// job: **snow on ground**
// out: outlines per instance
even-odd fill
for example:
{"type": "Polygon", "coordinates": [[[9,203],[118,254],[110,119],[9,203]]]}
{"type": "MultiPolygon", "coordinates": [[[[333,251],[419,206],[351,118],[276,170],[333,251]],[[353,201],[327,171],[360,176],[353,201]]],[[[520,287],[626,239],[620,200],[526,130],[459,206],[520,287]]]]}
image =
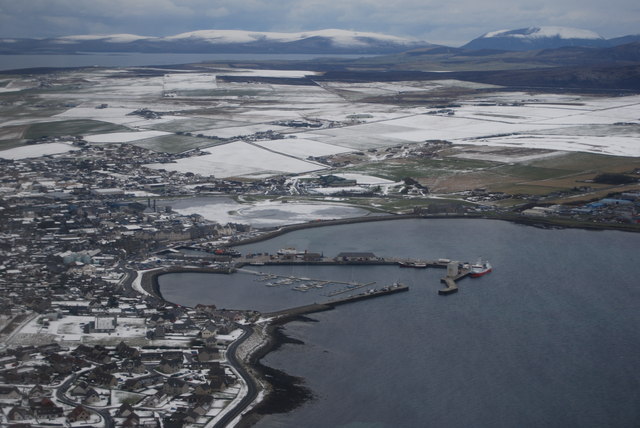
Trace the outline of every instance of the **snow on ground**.
{"type": "Polygon", "coordinates": [[[177,74],[164,74],[163,87],[164,91],[189,90],[202,90],[217,89],[216,74],[183,73],[177,74]]]}
{"type": "Polygon", "coordinates": [[[395,184],[393,181],[378,177],[367,175],[351,173],[342,173],[338,174],[333,174],[333,175],[350,180],[356,180],[357,184],[368,185],[376,185],[391,184],[395,184]]]}
{"type": "Polygon", "coordinates": [[[320,187],[309,189],[310,193],[314,194],[329,195],[334,195],[339,194],[343,192],[356,193],[364,193],[369,191],[370,189],[360,186],[350,186],[346,187],[320,187]]]}
{"type": "Polygon", "coordinates": [[[142,103],[139,107],[110,107],[102,109],[95,108],[95,105],[79,106],[70,109],[53,117],[57,119],[89,119],[133,127],[149,127],[156,124],[178,120],[184,120],[188,116],[171,116],[167,115],[157,119],[145,119],[137,115],[127,115],[137,109],[145,107],[142,103]]]}
{"type": "Polygon", "coordinates": [[[354,217],[368,215],[366,210],[345,205],[329,203],[283,203],[278,200],[270,200],[247,204],[226,201],[222,202],[200,203],[190,207],[172,207],[173,210],[183,215],[198,214],[209,220],[224,224],[231,222],[249,224],[255,227],[272,227],[312,221],[354,217]]]}
{"type": "MultiPolygon", "coordinates": [[[[50,320],[48,326],[44,326],[38,322],[39,317],[36,317],[23,328],[21,334],[42,335],[48,334],[58,336],[63,341],[81,341],[85,335],[83,331],[83,326],[95,320],[96,316],[75,316],[69,315],[57,320],[50,320]]],[[[110,333],[90,333],[93,339],[99,338],[118,337],[138,337],[145,334],[146,330],[144,318],[118,317],[118,325],[115,331],[110,333]]]]}
{"type": "Polygon", "coordinates": [[[231,138],[250,135],[260,132],[272,131],[277,132],[287,130],[290,128],[266,123],[264,124],[257,124],[224,128],[216,128],[205,130],[194,131],[193,134],[202,134],[206,136],[212,136],[220,138],[231,138]]]}
{"type": "Polygon", "coordinates": [[[301,159],[305,159],[311,156],[325,156],[352,151],[352,149],[324,143],[302,138],[288,138],[284,139],[261,141],[256,142],[256,144],[269,150],[288,155],[301,159]]]}
{"type": "Polygon", "coordinates": [[[0,158],[16,160],[30,158],[34,158],[49,155],[64,153],[71,151],[78,150],[78,148],[67,143],[57,142],[55,143],[49,143],[23,146],[1,151],[0,152],[0,158]]]}
{"type": "Polygon", "coordinates": [[[140,132],[122,132],[102,134],[93,135],[85,137],[85,140],[91,143],[124,143],[171,134],[170,132],[154,131],[142,131],[140,132]]]}
{"type": "Polygon", "coordinates": [[[504,136],[487,139],[480,139],[467,142],[468,144],[497,146],[516,147],[584,152],[604,154],[618,156],[627,156],[640,157],[640,140],[636,137],[628,137],[614,136],[608,137],[588,136],[558,135],[516,135],[512,136],[504,136]]]}
{"type": "Polygon", "coordinates": [[[230,73],[221,72],[217,74],[223,75],[244,76],[269,77],[299,78],[307,76],[311,76],[321,74],[317,72],[305,70],[268,70],[248,69],[244,70],[230,69],[230,73]]]}
{"type": "MultiPolygon", "coordinates": [[[[627,135],[602,135],[602,130],[594,130],[590,136],[585,125],[612,125],[620,121],[640,124],[640,96],[611,99],[583,99],[581,105],[560,105],[489,106],[469,105],[455,110],[456,115],[415,114],[393,119],[347,127],[316,130],[312,134],[327,136],[322,141],[326,143],[361,149],[386,146],[409,142],[420,142],[431,139],[444,139],[455,143],[523,147],[598,153],[622,156],[639,156],[638,136],[631,132],[627,135]],[[574,137],[570,132],[562,136],[562,128],[581,126],[582,135],[574,137]],[[552,129],[555,136],[548,136],[552,129]]],[[[305,138],[316,139],[311,133],[305,138]]]]}
{"type": "Polygon", "coordinates": [[[236,177],[270,172],[274,175],[284,173],[302,173],[327,168],[320,165],[271,152],[254,145],[238,141],[213,147],[202,151],[210,154],[196,157],[183,158],[174,163],[156,164],[150,164],[145,166],[155,169],[163,169],[171,171],[191,172],[205,176],[213,176],[217,178],[236,177]]]}

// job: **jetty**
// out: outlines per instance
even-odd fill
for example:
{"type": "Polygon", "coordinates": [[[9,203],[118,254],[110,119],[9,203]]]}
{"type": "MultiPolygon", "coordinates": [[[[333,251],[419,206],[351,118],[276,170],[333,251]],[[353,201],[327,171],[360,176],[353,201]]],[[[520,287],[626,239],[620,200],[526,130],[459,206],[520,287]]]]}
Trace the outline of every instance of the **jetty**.
{"type": "Polygon", "coordinates": [[[446,285],[446,288],[438,290],[438,295],[447,295],[452,294],[458,292],[457,281],[466,277],[471,273],[471,266],[467,263],[460,263],[456,261],[450,261],[447,266],[447,275],[439,281],[446,285]]]}
{"type": "Polygon", "coordinates": [[[322,303],[316,303],[287,309],[275,312],[261,314],[266,318],[288,318],[323,311],[332,310],[337,306],[351,303],[362,300],[408,291],[409,287],[406,285],[397,283],[378,289],[371,289],[355,294],[335,299],[331,299],[322,303]]]}

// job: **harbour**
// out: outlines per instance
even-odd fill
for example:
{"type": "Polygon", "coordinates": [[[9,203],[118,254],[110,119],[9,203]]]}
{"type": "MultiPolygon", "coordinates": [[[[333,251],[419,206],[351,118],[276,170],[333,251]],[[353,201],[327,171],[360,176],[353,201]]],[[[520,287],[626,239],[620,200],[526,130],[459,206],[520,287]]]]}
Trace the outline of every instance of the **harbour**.
{"type": "MultiPolygon", "coordinates": [[[[459,292],[444,298],[438,294],[446,268],[402,268],[398,265],[347,264],[319,265],[300,263],[244,266],[273,275],[386,285],[398,281],[409,285],[409,292],[347,304],[291,321],[281,327],[284,334],[304,344],[285,343],[264,357],[261,363],[300,378],[318,399],[287,413],[266,415],[256,427],[339,426],[344,420],[383,427],[428,425],[457,427],[476,426],[572,426],[631,426],[637,419],[638,375],[636,330],[640,320],[636,307],[637,291],[633,278],[640,274],[633,258],[638,242],[637,235],[618,232],[594,232],[583,230],[547,230],[503,222],[463,220],[404,220],[313,229],[297,232],[236,249],[244,254],[271,252],[284,247],[310,248],[330,256],[345,251],[369,251],[388,260],[471,260],[482,254],[496,266],[493,273],[476,279],[458,278],[459,292]],[[464,402],[465,412],[452,412],[452,402],[464,402]],[[386,405],[380,406],[381,395],[392,397],[386,405]],[[614,281],[618,286],[614,294],[606,285],[614,281]]],[[[323,295],[346,286],[330,285],[301,294],[287,286],[268,287],[255,276],[238,271],[238,275],[184,274],[163,275],[161,287],[165,299],[187,305],[210,302],[222,308],[259,308],[263,314],[329,300],[323,295]]]]}

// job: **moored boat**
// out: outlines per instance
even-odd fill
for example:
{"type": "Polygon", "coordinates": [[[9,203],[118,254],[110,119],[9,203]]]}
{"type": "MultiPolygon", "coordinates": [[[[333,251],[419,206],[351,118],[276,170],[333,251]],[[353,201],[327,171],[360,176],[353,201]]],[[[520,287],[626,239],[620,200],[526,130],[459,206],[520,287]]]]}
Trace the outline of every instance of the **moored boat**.
{"type": "Polygon", "coordinates": [[[398,263],[400,267],[415,268],[426,268],[427,264],[424,262],[404,261],[403,261],[398,262],[398,263]]]}
{"type": "Polygon", "coordinates": [[[473,277],[480,277],[492,271],[492,267],[491,265],[488,261],[484,261],[478,260],[476,263],[471,266],[470,276],[473,277]]]}

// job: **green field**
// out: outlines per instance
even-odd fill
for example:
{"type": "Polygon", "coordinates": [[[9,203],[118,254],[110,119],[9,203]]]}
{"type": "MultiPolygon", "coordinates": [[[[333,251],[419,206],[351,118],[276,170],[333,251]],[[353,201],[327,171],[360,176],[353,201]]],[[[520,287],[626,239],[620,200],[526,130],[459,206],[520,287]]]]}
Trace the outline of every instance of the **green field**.
{"type": "Polygon", "coordinates": [[[100,121],[90,120],[69,120],[65,121],[47,122],[30,125],[24,135],[24,139],[35,139],[43,137],[76,136],[83,136],[89,134],[96,134],[116,132],[123,132],[130,131],[130,129],[122,126],[100,121]]]}
{"type": "Polygon", "coordinates": [[[150,138],[137,141],[130,143],[137,146],[158,152],[173,153],[178,153],[197,148],[203,148],[212,146],[216,144],[216,141],[211,139],[183,136],[171,134],[158,137],[150,138]]]}

